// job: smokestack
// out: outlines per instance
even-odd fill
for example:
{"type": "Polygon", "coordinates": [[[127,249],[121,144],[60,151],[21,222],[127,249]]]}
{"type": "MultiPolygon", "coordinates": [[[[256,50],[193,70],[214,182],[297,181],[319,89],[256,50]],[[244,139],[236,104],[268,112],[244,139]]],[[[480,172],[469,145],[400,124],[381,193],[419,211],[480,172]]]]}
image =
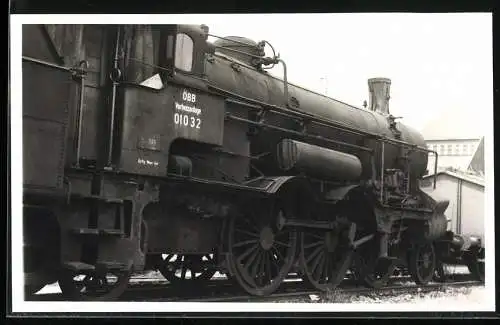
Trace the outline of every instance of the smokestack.
{"type": "Polygon", "coordinates": [[[377,111],[384,114],[389,114],[389,108],[390,90],[391,80],[387,78],[372,78],[368,79],[369,93],[369,110],[373,111],[377,111]]]}

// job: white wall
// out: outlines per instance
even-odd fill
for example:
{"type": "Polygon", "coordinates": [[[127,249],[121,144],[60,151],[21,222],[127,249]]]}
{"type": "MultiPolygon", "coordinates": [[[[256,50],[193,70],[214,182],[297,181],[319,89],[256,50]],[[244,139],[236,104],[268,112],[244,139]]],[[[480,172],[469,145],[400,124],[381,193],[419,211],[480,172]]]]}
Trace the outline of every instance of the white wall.
{"type": "Polygon", "coordinates": [[[461,233],[480,236],[484,241],[484,203],[485,199],[484,194],[484,187],[478,186],[478,185],[463,181],[462,184],[462,192],[461,229],[461,233]]]}
{"type": "Polygon", "coordinates": [[[437,200],[449,200],[449,205],[445,213],[446,218],[452,221],[448,223],[448,230],[462,234],[480,236],[484,241],[484,203],[485,199],[484,194],[484,187],[462,180],[446,174],[440,174],[437,179],[436,189],[434,190],[432,186],[432,176],[427,181],[428,185],[423,185],[422,190],[430,195],[437,200]],[[458,208],[457,207],[457,193],[459,184],[461,187],[461,194],[460,219],[461,227],[457,227],[458,208]]]}

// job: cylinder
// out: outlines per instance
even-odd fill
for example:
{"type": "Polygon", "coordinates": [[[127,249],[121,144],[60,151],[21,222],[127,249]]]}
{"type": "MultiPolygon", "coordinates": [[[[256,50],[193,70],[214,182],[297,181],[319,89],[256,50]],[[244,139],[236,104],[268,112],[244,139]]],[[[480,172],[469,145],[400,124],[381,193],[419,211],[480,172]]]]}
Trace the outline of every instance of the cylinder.
{"type": "Polygon", "coordinates": [[[278,143],[277,156],[278,166],[285,171],[295,171],[304,173],[310,176],[336,180],[357,180],[361,176],[362,168],[361,162],[356,156],[325,148],[289,139],[284,139],[278,143]]]}

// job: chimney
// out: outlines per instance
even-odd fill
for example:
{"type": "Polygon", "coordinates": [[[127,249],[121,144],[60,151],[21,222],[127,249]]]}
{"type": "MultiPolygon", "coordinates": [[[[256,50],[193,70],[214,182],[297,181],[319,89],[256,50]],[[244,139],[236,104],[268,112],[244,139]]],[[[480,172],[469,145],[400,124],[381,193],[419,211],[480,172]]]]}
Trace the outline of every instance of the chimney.
{"type": "Polygon", "coordinates": [[[391,80],[387,78],[372,78],[368,79],[369,93],[369,110],[373,111],[377,111],[383,114],[390,114],[389,109],[390,90],[391,80]]]}

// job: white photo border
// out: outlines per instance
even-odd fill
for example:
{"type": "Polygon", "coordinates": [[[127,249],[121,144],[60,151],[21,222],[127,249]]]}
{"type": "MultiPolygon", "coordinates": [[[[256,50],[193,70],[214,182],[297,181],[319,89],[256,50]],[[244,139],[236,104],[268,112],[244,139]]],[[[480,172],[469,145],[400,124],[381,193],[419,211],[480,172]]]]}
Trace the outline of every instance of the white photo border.
{"type": "MultiPolygon", "coordinates": [[[[113,311],[119,313],[156,312],[284,312],[411,312],[482,312],[495,310],[495,271],[494,202],[493,119],[489,119],[489,124],[484,126],[485,134],[485,226],[486,267],[485,284],[489,300],[479,304],[456,305],[452,303],[426,304],[405,303],[397,304],[348,304],[274,303],[210,303],[154,302],[41,302],[24,301],[23,292],[22,209],[22,48],[22,24],[113,24],[159,24],[172,23],[195,24],[209,24],[224,21],[228,24],[239,24],[252,20],[257,20],[261,23],[268,21],[277,26],[286,26],[291,17],[296,23],[298,19],[306,21],[305,26],[313,25],[318,16],[327,15],[334,19],[334,15],[374,15],[372,14],[243,14],[219,15],[126,15],[19,15],[15,14],[10,16],[11,96],[11,181],[11,198],[12,202],[11,225],[11,246],[12,312],[17,313],[96,313],[113,311]]],[[[492,13],[475,13],[472,15],[484,15],[484,19],[492,19],[492,13]]],[[[396,15],[412,15],[407,12],[396,15]]],[[[392,13],[376,15],[395,15],[392,13]]]]}

